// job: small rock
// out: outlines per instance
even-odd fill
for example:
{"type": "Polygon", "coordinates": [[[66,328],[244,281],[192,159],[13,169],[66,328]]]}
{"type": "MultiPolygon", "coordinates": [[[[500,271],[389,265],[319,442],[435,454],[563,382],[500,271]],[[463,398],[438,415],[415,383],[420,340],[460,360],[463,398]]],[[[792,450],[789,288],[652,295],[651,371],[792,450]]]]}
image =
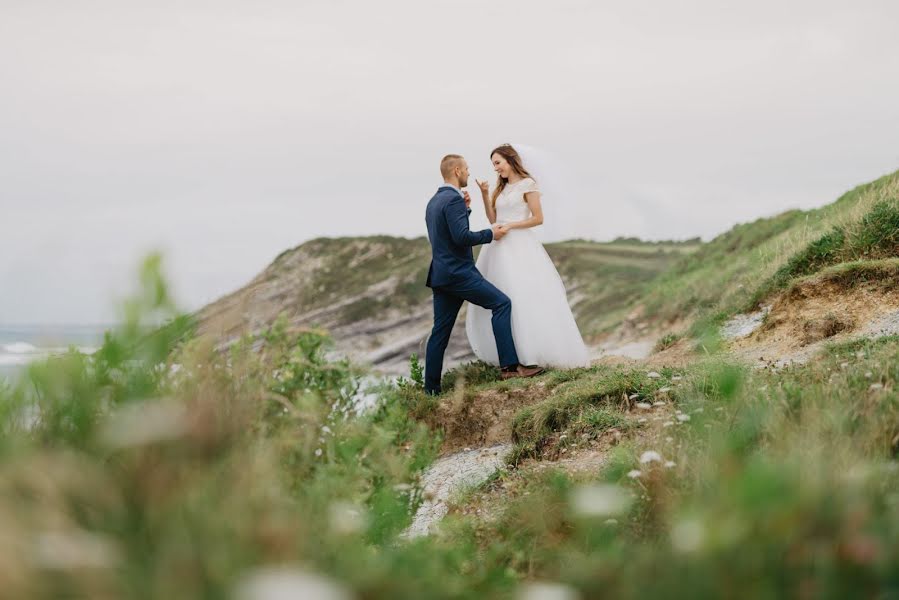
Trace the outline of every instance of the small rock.
{"type": "Polygon", "coordinates": [[[666,394],[671,391],[671,388],[669,387],[663,387],[656,391],[660,394],[666,394]]]}
{"type": "Polygon", "coordinates": [[[677,419],[682,422],[686,422],[690,420],[690,416],[685,414],[680,414],[676,415],[677,419]]]}
{"type": "Polygon", "coordinates": [[[880,383],[874,383],[869,386],[869,390],[874,391],[882,390],[884,386],[880,383]]]}
{"type": "Polygon", "coordinates": [[[676,375],[671,377],[671,381],[680,381],[684,378],[682,376],[676,375]]]}
{"type": "Polygon", "coordinates": [[[648,403],[644,402],[640,402],[635,405],[638,408],[646,410],[651,409],[652,405],[648,403]]]}
{"type": "Polygon", "coordinates": [[[873,377],[873,373],[869,371],[867,372],[866,372],[864,376],[869,379],[873,377]]]}
{"type": "Polygon", "coordinates": [[[657,407],[664,406],[667,404],[665,401],[657,401],[653,403],[653,406],[657,407]]]}
{"type": "Polygon", "coordinates": [[[659,373],[654,371],[650,371],[647,375],[648,378],[653,379],[658,379],[662,377],[659,373]]]}
{"type": "Polygon", "coordinates": [[[628,472],[627,476],[632,479],[634,479],[639,478],[642,474],[643,473],[639,470],[632,470],[628,472]]]}
{"type": "Polygon", "coordinates": [[[631,394],[628,397],[629,400],[634,400],[638,398],[639,398],[639,394],[635,393],[631,394]]]}

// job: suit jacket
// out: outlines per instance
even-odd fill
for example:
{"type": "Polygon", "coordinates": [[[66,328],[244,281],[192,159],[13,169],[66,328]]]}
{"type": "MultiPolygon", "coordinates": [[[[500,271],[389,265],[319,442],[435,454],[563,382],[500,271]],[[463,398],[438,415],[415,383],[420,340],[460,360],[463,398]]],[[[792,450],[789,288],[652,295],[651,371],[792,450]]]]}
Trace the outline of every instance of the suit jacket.
{"type": "Polygon", "coordinates": [[[491,242],[493,238],[492,229],[473,232],[469,230],[469,215],[471,211],[465,205],[463,197],[451,186],[442,186],[427,204],[425,219],[432,251],[432,258],[426,283],[427,287],[436,287],[461,282],[471,278],[481,276],[475,266],[472,250],[473,246],[491,242]]]}

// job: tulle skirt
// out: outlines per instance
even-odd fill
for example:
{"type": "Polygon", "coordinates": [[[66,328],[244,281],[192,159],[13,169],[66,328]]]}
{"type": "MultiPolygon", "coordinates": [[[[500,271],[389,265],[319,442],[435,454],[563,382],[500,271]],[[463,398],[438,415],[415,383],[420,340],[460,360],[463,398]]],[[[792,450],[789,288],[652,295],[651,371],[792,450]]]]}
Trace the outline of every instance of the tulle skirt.
{"type": "MultiPolygon", "coordinates": [[[[570,309],[563,282],[549,256],[533,231],[526,229],[511,231],[501,240],[482,247],[476,266],[485,278],[509,297],[512,303],[512,330],[516,349],[520,363],[559,368],[590,366],[589,354],[570,309]]],[[[467,308],[466,333],[473,351],[479,359],[494,365],[499,364],[496,344],[491,321],[491,311],[469,303],[467,308]]]]}

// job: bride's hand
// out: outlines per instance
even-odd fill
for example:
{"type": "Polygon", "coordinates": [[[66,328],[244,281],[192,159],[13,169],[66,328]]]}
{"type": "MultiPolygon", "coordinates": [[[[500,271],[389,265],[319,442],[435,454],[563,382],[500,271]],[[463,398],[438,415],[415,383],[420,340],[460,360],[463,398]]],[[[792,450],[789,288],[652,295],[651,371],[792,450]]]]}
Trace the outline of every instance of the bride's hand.
{"type": "Polygon", "coordinates": [[[489,184],[486,180],[482,181],[477,179],[475,179],[476,182],[480,189],[481,189],[482,195],[487,196],[489,193],[489,184]]]}

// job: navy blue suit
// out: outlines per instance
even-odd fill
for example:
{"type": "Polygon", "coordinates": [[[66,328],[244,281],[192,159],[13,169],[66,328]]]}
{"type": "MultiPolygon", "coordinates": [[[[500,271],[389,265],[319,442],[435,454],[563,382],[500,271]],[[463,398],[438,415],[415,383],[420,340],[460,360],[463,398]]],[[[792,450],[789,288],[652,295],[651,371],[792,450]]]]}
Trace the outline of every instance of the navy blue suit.
{"type": "Polygon", "coordinates": [[[493,230],[469,231],[469,209],[465,206],[464,199],[454,187],[447,185],[441,187],[427,205],[426,222],[432,250],[432,259],[428,274],[426,285],[432,288],[434,309],[434,325],[427,344],[425,372],[425,388],[428,393],[439,393],[444,355],[455,321],[464,300],[492,311],[492,323],[500,364],[505,367],[518,365],[518,361],[511,330],[511,300],[484,278],[475,266],[472,250],[472,246],[492,242],[493,230]]]}

